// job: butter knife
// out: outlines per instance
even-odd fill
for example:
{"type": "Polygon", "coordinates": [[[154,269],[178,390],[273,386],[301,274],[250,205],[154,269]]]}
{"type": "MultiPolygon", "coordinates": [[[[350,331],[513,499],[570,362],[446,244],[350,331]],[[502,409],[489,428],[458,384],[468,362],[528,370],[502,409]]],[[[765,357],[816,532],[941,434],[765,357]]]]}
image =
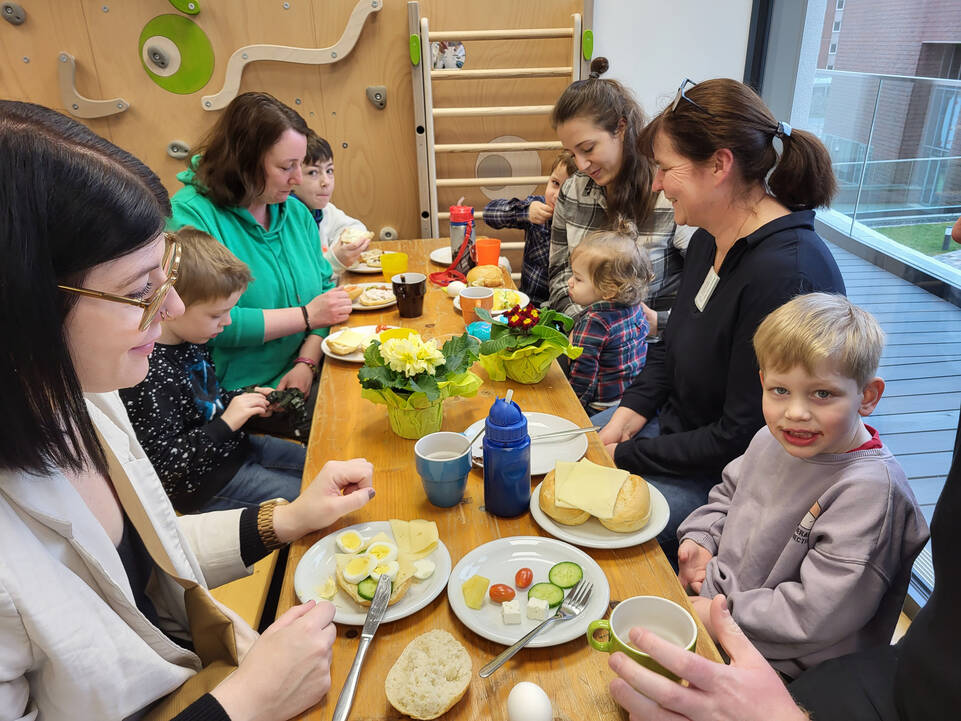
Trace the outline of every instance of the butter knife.
{"type": "Polygon", "coordinates": [[[379,579],[362,631],[360,640],[356,654],[332,715],[332,721],[347,721],[356,691],[360,672],[370,645],[375,634],[386,612],[388,602],[391,594],[392,583],[385,573],[379,579]]]}

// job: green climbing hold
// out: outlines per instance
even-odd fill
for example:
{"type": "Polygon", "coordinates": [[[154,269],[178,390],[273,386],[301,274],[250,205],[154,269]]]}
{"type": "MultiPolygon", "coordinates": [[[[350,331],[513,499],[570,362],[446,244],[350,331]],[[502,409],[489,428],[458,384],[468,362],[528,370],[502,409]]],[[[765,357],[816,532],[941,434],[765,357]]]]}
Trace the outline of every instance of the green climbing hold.
{"type": "Polygon", "coordinates": [[[200,11],[200,5],[199,0],[169,0],[171,5],[178,10],[186,14],[193,15],[197,15],[200,11]]]}
{"type": "Polygon", "coordinates": [[[582,34],[582,54],[585,61],[592,59],[594,38],[592,30],[585,29],[582,34]]]}
{"type": "Polygon", "coordinates": [[[160,87],[177,94],[191,94],[203,88],[211,78],[214,67],[214,52],[210,41],[204,32],[193,20],[179,15],[165,14],[151,19],[144,27],[140,35],[138,47],[142,64],[149,77],[160,87]]]}
{"type": "Polygon", "coordinates": [[[409,38],[409,53],[412,64],[416,67],[419,63],[421,58],[421,47],[419,35],[411,34],[409,38]]]}

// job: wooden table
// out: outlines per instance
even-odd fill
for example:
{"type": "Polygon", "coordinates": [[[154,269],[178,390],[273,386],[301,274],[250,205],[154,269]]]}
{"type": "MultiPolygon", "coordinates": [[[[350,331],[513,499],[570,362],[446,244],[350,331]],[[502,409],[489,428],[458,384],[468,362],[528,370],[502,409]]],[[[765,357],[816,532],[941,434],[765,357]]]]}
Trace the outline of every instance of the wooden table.
{"type": "MultiPolygon", "coordinates": [[[[424,518],[434,521],[455,565],[470,550],[493,539],[527,535],[547,536],[528,513],[514,519],[501,519],[483,511],[483,476],[477,469],[472,470],[463,502],[450,510],[434,507],[427,500],[414,465],[413,441],[400,438],[389,429],[386,408],[361,398],[356,364],[326,359],[308,449],[305,478],[313,478],[326,460],[365,457],[374,464],[376,496],[365,508],[340,520],[327,534],[347,525],[375,520],[424,518]]],[[[473,633],[455,617],[443,592],[430,605],[409,617],[380,626],[362,672],[350,719],[405,719],[387,701],[382,683],[388,671],[409,641],[430,629],[446,629],[458,639],[472,656],[474,674],[466,696],[443,717],[447,719],[507,719],[506,700],[510,689],[521,679],[538,683],[554,703],[554,719],[626,719],[607,691],[613,675],[607,665],[608,655],[591,649],[583,637],[555,647],[524,649],[488,679],[479,678],[476,671],[504,648],[473,633]]],[[[490,381],[479,363],[473,368],[485,381],[475,398],[451,398],[445,401],[443,429],[458,432],[485,416],[493,400],[511,388],[521,409],[549,413],[567,418],[582,426],[590,424],[559,366],[555,362],[546,378],[537,385],[490,381]]],[[[655,540],[641,546],[614,550],[583,549],[599,563],[610,583],[612,601],[639,595],[660,595],[691,608],[668,562],[655,540]]],[[[422,318],[400,319],[395,306],[380,311],[354,312],[346,325],[389,324],[416,328],[426,338],[464,331],[464,323],[443,290],[429,284],[422,318]]],[[[359,627],[339,626],[333,653],[332,690],[321,703],[301,717],[313,721],[329,719],[357,648],[359,627]]],[[[429,252],[445,243],[437,239],[383,243],[377,246],[409,253],[409,271],[430,272],[441,269],[428,260],[429,252]]],[[[307,549],[322,536],[318,533],[307,536],[291,546],[278,608],[279,615],[298,602],[293,589],[293,571],[307,549]]],[[[591,433],[586,457],[599,464],[614,465],[595,433],[591,433]]],[[[710,638],[699,622],[698,653],[721,661],[710,638]]],[[[381,280],[379,276],[348,274],[345,283],[381,280]]]]}

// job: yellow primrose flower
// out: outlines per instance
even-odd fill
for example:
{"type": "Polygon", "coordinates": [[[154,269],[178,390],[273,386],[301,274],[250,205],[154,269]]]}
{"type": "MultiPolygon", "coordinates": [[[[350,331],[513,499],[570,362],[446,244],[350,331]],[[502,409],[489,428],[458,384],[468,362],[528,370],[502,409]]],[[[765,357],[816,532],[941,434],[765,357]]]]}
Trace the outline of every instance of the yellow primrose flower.
{"type": "Polygon", "coordinates": [[[445,360],[443,354],[437,349],[436,343],[432,340],[425,343],[416,333],[403,338],[390,338],[382,343],[379,350],[382,357],[391,369],[397,372],[403,372],[408,378],[424,372],[433,374],[436,367],[443,364],[445,360]]]}

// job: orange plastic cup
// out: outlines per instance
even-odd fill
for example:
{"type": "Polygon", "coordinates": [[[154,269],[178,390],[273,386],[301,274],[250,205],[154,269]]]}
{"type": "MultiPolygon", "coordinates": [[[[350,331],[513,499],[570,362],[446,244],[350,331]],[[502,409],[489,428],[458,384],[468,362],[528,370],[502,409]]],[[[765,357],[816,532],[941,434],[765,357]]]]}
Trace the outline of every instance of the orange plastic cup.
{"type": "Polygon", "coordinates": [[[406,272],[408,267],[408,254],[401,252],[386,252],[381,255],[381,264],[383,276],[386,282],[391,282],[391,278],[395,275],[406,272]]]}
{"type": "Polygon", "coordinates": [[[463,317],[466,325],[476,321],[480,320],[475,311],[476,306],[482,307],[489,311],[493,308],[493,301],[494,293],[493,289],[484,287],[467,287],[459,294],[459,300],[463,317]]]}
{"type": "Polygon", "coordinates": [[[501,241],[496,238],[480,237],[475,240],[475,250],[476,260],[478,265],[498,265],[501,241]]]}

